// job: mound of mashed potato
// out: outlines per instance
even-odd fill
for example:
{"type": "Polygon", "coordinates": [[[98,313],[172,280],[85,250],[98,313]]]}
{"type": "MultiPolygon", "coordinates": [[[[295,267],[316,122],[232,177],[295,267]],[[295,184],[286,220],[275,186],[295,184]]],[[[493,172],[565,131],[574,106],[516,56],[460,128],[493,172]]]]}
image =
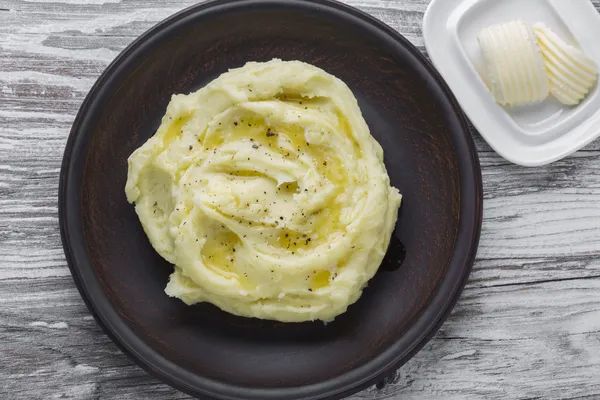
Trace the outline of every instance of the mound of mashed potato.
{"type": "Polygon", "coordinates": [[[195,93],[174,95],[155,135],[130,156],[126,192],[128,201],[133,204],[151,244],[162,257],[175,266],[165,292],[189,305],[207,301],[227,312],[241,316],[292,322],[333,319],[359,298],[363,289],[376,272],[386,251],[396,220],[402,196],[392,187],[384,165],[382,148],[371,135],[352,92],[342,81],[318,68],[298,61],[285,62],[276,59],[265,63],[251,62],[225,73],[195,93]]]}

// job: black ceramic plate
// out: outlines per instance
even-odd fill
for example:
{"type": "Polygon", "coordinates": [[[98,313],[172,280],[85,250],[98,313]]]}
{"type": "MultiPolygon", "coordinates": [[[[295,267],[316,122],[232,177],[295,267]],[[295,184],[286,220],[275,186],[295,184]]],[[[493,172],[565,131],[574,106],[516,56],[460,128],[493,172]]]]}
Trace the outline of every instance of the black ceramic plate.
{"type": "Polygon", "coordinates": [[[181,390],[200,397],[267,400],[339,398],[365,388],[406,362],[437,330],[454,305],[469,274],[478,243],[482,209],[481,176],[476,152],[463,114],[442,79],[415,47],[386,25],[350,7],[324,0],[238,0],[202,3],[165,20],[133,43],[108,67],[91,90],[76,119],[66,147],[60,181],[60,226],[67,259],[82,297],[108,335],[136,362],[159,378],[181,390]],[[171,268],[151,247],[132,208],[124,196],[128,156],[154,133],[172,94],[193,92],[230,68],[241,66],[250,60],[264,61],[276,58],[309,62],[344,80],[354,92],[373,135],[384,147],[386,164],[392,183],[404,196],[398,224],[384,264],[358,302],[331,324],[315,323],[290,324],[235,317],[206,304],[189,307],[163,293],[171,268]]]}

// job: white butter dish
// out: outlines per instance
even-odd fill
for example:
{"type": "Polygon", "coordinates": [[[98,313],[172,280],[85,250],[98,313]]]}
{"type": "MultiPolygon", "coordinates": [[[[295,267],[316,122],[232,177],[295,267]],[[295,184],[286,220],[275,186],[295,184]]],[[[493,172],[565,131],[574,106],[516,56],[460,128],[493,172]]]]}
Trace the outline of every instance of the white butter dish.
{"type": "Polygon", "coordinates": [[[539,104],[514,107],[501,107],[493,98],[479,72],[484,71],[483,59],[477,39],[479,32],[490,25],[520,20],[533,24],[542,21],[564,39],[578,46],[600,66],[600,15],[589,0],[432,0],[425,14],[423,25],[423,36],[429,56],[448,84],[465,112],[481,135],[497,153],[511,162],[526,166],[537,166],[547,164],[565,157],[583,147],[600,136],[600,93],[597,84],[582,103],[573,107],[566,106],[551,97],[539,104]]]}

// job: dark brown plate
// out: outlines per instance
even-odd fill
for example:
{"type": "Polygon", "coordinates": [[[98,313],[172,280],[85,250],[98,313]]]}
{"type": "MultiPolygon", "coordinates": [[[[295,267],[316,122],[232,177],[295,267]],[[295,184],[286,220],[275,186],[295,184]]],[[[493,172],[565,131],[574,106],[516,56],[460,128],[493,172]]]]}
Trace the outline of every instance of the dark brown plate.
{"type": "Polygon", "coordinates": [[[435,333],[455,303],[468,276],[476,252],[482,217],[481,171],[466,120],[441,77],[414,46],[386,25],[348,6],[324,0],[241,0],[203,3],[186,10],[157,25],[128,47],[104,72],[86,98],[75,121],[65,151],[60,184],[60,222],[64,248],[74,278],[84,300],[106,333],[134,360],[158,378],[192,395],[225,399],[314,399],[343,397],[368,386],[406,362],[435,333]],[[210,305],[188,306],[163,294],[172,267],[152,249],[131,206],[124,196],[128,156],[154,133],[173,93],[194,91],[230,68],[241,66],[249,60],[265,61],[275,57],[312,63],[343,79],[354,92],[373,135],[382,144],[392,184],[405,196],[393,241],[383,266],[358,302],[331,324],[315,323],[290,324],[234,317],[210,305]]]}

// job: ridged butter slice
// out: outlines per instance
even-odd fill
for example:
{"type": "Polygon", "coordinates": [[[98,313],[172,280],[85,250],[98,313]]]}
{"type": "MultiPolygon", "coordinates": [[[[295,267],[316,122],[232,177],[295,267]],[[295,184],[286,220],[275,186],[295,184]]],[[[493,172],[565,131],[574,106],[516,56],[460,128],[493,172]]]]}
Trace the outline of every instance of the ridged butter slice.
{"type": "Polygon", "coordinates": [[[543,101],[550,93],[550,85],[549,76],[545,66],[544,59],[540,50],[536,36],[531,26],[521,21],[512,21],[504,24],[494,25],[484,29],[480,33],[478,39],[487,68],[488,79],[491,91],[497,102],[502,105],[514,106],[539,102],[543,101]]]}
{"type": "Polygon", "coordinates": [[[596,63],[588,57],[579,49],[567,43],[543,23],[536,23],[533,28],[539,43],[549,76],[552,95],[565,105],[577,105],[583,100],[590,90],[596,83],[598,71],[596,63]]]}

